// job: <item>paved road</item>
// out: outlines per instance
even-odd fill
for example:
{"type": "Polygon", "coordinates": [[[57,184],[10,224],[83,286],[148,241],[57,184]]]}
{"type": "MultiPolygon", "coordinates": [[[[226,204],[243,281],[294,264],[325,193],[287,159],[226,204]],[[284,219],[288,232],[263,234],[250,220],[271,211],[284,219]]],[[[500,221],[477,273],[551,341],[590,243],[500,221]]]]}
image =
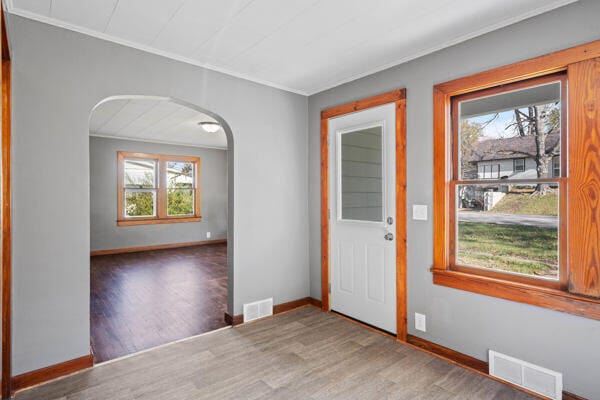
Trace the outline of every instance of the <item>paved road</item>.
{"type": "Polygon", "coordinates": [[[459,221],[464,222],[474,222],[491,223],[507,225],[514,225],[535,226],[545,228],[558,228],[558,217],[554,216],[525,215],[503,214],[485,212],[471,211],[460,211],[458,214],[459,221]]]}

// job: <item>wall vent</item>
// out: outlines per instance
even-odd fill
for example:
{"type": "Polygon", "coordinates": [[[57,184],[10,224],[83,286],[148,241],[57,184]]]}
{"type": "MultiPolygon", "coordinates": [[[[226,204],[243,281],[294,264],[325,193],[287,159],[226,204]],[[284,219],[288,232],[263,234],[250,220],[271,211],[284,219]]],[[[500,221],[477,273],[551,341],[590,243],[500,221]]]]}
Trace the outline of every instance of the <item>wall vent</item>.
{"type": "Polygon", "coordinates": [[[273,298],[268,298],[270,299],[266,299],[250,303],[243,304],[243,321],[247,322],[268,316],[273,315],[273,298]]]}
{"type": "Polygon", "coordinates": [[[489,374],[506,381],[552,399],[562,400],[562,374],[515,358],[490,350],[489,351],[489,374]]]}

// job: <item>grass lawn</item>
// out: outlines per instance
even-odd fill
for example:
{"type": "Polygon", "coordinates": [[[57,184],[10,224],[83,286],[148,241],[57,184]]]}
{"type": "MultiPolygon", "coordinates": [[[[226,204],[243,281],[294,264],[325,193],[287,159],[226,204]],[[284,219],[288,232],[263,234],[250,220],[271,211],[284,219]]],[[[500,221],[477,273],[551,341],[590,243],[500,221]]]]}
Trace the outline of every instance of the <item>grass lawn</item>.
{"type": "Polygon", "coordinates": [[[549,193],[543,196],[534,195],[534,197],[528,193],[507,193],[489,212],[495,213],[514,214],[537,215],[550,215],[554,216],[558,215],[558,195],[555,193],[549,193]]]}
{"type": "Polygon", "coordinates": [[[458,240],[457,263],[468,266],[475,266],[532,275],[541,276],[548,278],[557,277],[558,255],[558,234],[556,229],[552,229],[527,226],[505,225],[487,223],[459,222],[458,231],[458,240]]]}

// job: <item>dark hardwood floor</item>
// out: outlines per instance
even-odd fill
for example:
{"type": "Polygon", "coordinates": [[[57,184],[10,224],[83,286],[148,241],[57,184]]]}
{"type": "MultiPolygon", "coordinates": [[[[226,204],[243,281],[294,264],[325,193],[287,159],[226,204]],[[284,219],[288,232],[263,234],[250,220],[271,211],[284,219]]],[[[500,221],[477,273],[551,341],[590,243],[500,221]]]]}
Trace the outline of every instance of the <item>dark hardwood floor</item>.
{"type": "Polygon", "coordinates": [[[227,302],[227,264],[226,243],[183,248],[91,257],[91,342],[95,363],[112,359],[184,338],[220,328],[226,325],[223,318],[227,302]]]}

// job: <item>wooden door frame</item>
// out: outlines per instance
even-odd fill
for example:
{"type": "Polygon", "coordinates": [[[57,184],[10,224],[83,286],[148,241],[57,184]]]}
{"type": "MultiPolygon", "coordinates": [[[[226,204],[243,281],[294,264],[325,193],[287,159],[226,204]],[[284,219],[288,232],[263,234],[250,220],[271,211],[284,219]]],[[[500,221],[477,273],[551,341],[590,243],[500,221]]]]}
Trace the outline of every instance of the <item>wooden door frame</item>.
{"type": "Polygon", "coordinates": [[[2,204],[0,209],[1,229],[1,247],[2,251],[1,270],[2,326],[1,332],[2,354],[1,392],[3,400],[11,397],[11,348],[12,344],[11,337],[11,297],[12,247],[11,224],[11,65],[4,13],[3,8],[1,12],[1,29],[0,27],[2,60],[1,83],[2,105],[1,164],[1,182],[2,204]]]}
{"type": "Polygon", "coordinates": [[[396,290],[397,340],[407,342],[407,299],[406,280],[407,276],[406,259],[406,121],[406,89],[398,89],[389,92],[326,109],[321,112],[321,135],[320,139],[321,149],[321,267],[322,293],[322,310],[330,312],[330,299],[329,286],[330,282],[329,253],[330,236],[329,213],[329,158],[328,129],[329,119],[359,111],[391,103],[395,103],[396,115],[396,233],[396,290]]]}

